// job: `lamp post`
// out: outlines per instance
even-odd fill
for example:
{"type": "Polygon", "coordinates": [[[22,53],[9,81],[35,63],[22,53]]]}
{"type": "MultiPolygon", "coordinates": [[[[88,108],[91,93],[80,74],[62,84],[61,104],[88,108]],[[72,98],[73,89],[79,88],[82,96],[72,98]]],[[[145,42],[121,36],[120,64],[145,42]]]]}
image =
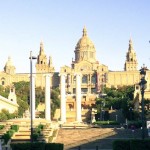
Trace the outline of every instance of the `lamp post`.
{"type": "Polygon", "coordinates": [[[140,72],[141,78],[140,84],[139,82],[142,97],[141,101],[142,103],[142,139],[146,138],[145,137],[145,127],[144,112],[144,94],[146,87],[147,80],[146,82],[145,78],[146,74],[146,70],[148,70],[147,67],[146,68],[144,64],[142,68],[141,66],[140,72]]]}
{"type": "Polygon", "coordinates": [[[33,94],[32,88],[33,84],[32,81],[33,83],[32,78],[32,60],[34,59],[38,59],[36,57],[32,56],[32,51],[30,51],[30,58],[29,56],[30,62],[30,105],[31,119],[31,134],[30,139],[32,144],[33,142],[33,112],[32,108],[33,104],[32,98],[33,94]]]}

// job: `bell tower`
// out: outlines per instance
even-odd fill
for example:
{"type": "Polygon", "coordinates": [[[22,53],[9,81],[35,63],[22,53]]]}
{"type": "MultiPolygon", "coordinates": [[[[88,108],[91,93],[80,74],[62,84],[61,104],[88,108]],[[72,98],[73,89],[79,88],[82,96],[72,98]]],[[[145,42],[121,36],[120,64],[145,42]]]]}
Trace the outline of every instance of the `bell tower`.
{"type": "Polygon", "coordinates": [[[40,45],[40,49],[39,54],[37,58],[36,69],[36,73],[41,73],[54,72],[54,68],[52,64],[52,60],[51,56],[49,62],[47,61],[47,57],[44,51],[43,41],[42,43],[41,41],[40,45]]]}
{"type": "Polygon", "coordinates": [[[136,54],[134,50],[132,41],[130,38],[129,42],[129,46],[128,51],[126,55],[126,58],[124,70],[127,71],[133,71],[137,70],[138,62],[137,61],[136,54]]]}

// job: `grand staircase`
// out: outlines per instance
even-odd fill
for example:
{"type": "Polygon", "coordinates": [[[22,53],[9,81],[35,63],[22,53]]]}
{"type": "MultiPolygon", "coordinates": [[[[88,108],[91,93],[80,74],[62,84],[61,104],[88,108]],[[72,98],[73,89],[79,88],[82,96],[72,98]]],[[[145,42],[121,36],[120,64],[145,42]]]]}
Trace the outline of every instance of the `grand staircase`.
{"type": "MultiPolygon", "coordinates": [[[[30,140],[31,130],[30,123],[24,122],[19,125],[19,129],[17,133],[16,131],[11,139],[11,143],[16,143],[25,142],[29,142],[30,140]]],[[[47,127],[43,129],[42,130],[39,137],[38,137],[37,141],[42,142],[48,142],[48,138],[52,135],[53,130],[50,126],[50,125],[51,124],[47,125],[47,127]]],[[[37,127],[37,123],[36,123],[34,124],[33,125],[33,130],[37,127]]]]}
{"type": "MultiPolygon", "coordinates": [[[[31,127],[31,122],[30,124],[31,120],[29,119],[12,119],[14,120],[9,120],[5,122],[1,123],[0,123],[1,125],[4,124],[5,128],[1,130],[0,131],[0,139],[4,133],[5,134],[9,129],[10,129],[11,125],[19,125],[19,129],[17,133],[16,131],[11,138],[11,143],[30,142],[28,141],[30,141],[31,129],[30,131],[31,127]]],[[[37,140],[37,141],[48,142],[49,138],[53,133],[54,128],[53,127],[52,123],[44,119],[37,119],[33,120],[33,130],[40,124],[44,125],[45,126],[43,130],[42,128],[40,135],[37,140]]]]}

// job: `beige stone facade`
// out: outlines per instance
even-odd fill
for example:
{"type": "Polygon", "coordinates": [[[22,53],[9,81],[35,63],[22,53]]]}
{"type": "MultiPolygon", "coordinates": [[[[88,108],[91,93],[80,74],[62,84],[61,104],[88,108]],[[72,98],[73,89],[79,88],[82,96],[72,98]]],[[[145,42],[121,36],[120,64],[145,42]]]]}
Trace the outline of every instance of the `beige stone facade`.
{"type": "MultiPolygon", "coordinates": [[[[96,50],[94,45],[88,35],[85,27],[84,27],[82,36],[77,43],[75,47],[74,54],[75,52],[75,57],[72,61],[71,66],[62,66],[59,73],[55,71],[52,61],[52,57],[49,57],[49,61],[44,51],[44,47],[42,41],[40,44],[40,49],[38,57],[37,55],[36,72],[36,86],[45,87],[45,81],[44,74],[48,73],[52,73],[51,82],[52,83],[51,87],[60,87],[60,79],[59,74],[66,74],[66,103],[67,113],[70,113],[69,117],[72,119],[75,118],[71,114],[75,114],[76,108],[76,102],[75,104],[76,99],[75,95],[76,91],[76,81],[75,74],[80,72],[82,76],[81,78],[82,110],[86,114],[95,102],[95,98],[97,97],[99,93],[103,93],[103,86],[110,87],[118,87],[126,85],[134,85],[140,82],[140,75],[138,69],[138,62],[135,51],[133,45],[131,38],[129,41],[129,45],[126,56],[125,60],[124,69],[123,71],[110,71],[106,65],[102,64],[97,60],[96,55],[96,50]]],[[[6,86],[12,84],[13,82],[24,81],[29,81],[29,74],[23,74],[15,73],[15,67],[12,62],[11,58],[9,58],[3,70],[0,74],[0,84],[6,86]]],[[[148,70],[147,73],[146,80],[148,81],[147,88],[148,92],[150,89],[150,84],[149,80],[150,76],[150,72],[148,70]]],[[[150,96],[150,94],[146,94],[148,99],[150,96]]]]}

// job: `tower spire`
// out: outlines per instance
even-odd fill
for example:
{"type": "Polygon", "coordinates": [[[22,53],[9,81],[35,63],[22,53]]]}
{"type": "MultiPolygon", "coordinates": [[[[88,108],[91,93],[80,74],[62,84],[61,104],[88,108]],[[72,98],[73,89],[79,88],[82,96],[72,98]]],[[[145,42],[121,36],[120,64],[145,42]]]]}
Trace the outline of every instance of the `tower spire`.
{"type": "Polygon", "coordinates": [[[44,54],[44,46],[42,40],[40,43],[40,55],[44,54]]]}
{"type": "Polygon", "coordinates": [[[137,70],[137,66],[138,64],[135,51],[134,50],[133,45],[131,37],[129,41],[129,46],[128,51],[126,57],[125,66],[124,70],[127,71],[133,71],[137,70]]]}
{"type": "Polygon", "coordinates": [[[130,38],[129,42],[129,46],[128,50],[129,52],[134,51],[132,39],[130,38]]]}
{"type": "Polygon", "coordinates": [[[85,26],[84,25],[83,32],[83,37],[86,36],[87,36],[87,31],[85,26]]]}

